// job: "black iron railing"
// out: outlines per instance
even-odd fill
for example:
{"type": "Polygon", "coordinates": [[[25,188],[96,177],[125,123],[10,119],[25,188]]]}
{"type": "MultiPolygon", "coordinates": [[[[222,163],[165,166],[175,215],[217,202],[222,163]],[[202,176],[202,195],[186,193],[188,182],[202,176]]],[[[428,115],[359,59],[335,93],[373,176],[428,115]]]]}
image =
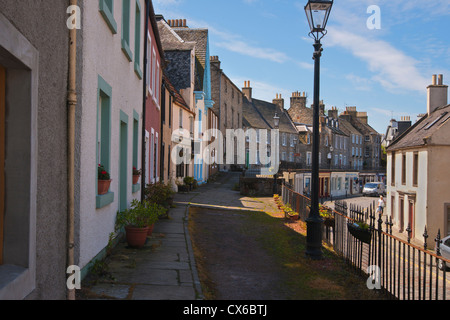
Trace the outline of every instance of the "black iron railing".
{"type": "MultiPolygon", "coordinates": [[[[369,288],[379,290],[388,295],[391,299],[408,300],[446,300],[450,295],[450,283],[446,276],[445,265],[442,271],[439,266],[441,261],[450,267],[450,260],[444,259],[440,254],[440,231],[435,239],[435,251],[429,251],[427,241],[428,235],[425,227],[423,248],[411,243],[411,227],[406,228],[408,236],[407,240],[403,240],[393,235],[392,220],[389,216],[383,221],[381,213],[377,212],[374,204],[366,208],[348,204],[344,201],[336,201],[334,209],[328,208],[334,218],[333,223],[324,224],[324,240],[331,244],[335,252],[342,257],[355,272],[368,277],[367,283],[369,288]]],[[[309,198],[293,191],[291,187],[283,184],[281,192],[284,204],[290,203],[292,209],[299,213],[300,218],[303,222],[308,216],[309,198]]]]}

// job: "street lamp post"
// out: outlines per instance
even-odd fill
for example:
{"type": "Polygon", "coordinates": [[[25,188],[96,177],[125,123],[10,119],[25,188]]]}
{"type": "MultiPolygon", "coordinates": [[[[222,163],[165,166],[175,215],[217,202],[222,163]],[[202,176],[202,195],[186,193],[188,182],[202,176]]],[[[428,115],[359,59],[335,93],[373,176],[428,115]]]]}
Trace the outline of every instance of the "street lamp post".
{"type": "Polygon", "coordinates": [[[314,99],[313,122],[313,138],[312,157],[311,192],[311,207],[309,216],[306,220],[307,226],[307,240],[306,255],[312,259],[322,259],[323,255],[322,250],[322,220],[319,213],[319,150],[320,144],[319,121],[320,85],[320,59],[323,49],[320,41],[326,34],[326,26],[331,9],[333,4],[333,0],[310,0],[305,7],[305,10],[311,31],[309,35],[315,39],[313,60],[315,61],[314,76],[314,99]]]}
{"type": "MultiPolygon", "coordinates": [[[[275,112],[274,121],[274,129],[277,130],[279,129],[279,125],[280,119],[277,112],[275,112]]],[[[273,189],[273,193],[276,194],[278,190],[277,185],[277,172],[274,172],[273,178],[274,176],[273,189]]],[[[278,164],[278,154],[275,154],[275,162],[274,164],[270,164],[275,168],[278,164]]],[[[271,148],[271,152],[279,151],[273,145],[271,148]]],[[[273,140],[278,142],[278,136],[276,135],[276,131],[274,131],[273,134],[275,134],[276,140],[273,140]]]]}

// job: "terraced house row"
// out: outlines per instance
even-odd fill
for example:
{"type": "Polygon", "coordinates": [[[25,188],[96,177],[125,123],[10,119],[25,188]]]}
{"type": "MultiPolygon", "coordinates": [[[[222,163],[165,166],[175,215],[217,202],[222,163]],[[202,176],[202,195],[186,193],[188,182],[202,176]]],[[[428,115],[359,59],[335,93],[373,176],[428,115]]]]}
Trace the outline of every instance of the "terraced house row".
{"type": "MultiPolygon", "coordinates": [[[[0,299],[65,299],[68,293],[66,283],[68,265],[79,267],[83,279],[94,262],[104,257],[114,227],[117,212],[126,209],[134,199],[142,199],[145,185],[158,182],[169,184],[176,190],[185,177],[192,177],[200,184],[206,183],[209,177],[220,170],[260,170],[260,154],[250,154],[250,136],[245,140],[245,162],[226,161],[227,157],[240,155],[236,143],[227,151],[227,130],[278,129],[280,133],[276,149],[269,137],[265,142],[256,135],[256,144],[264,143],[277,150],[282,172],[290,170],[296,174],[303,174],[302,190],[307,187],[307,175],[311,160],[311,121],[305,95],[294,92],[288,111],[280,94],[270,103],[254,98],[250,81],[246,81],[242,88],[232,82],[221,67],[219,57],[210,54],[208,29],[204,28],[190,28],[184,19],[171,20],[155,13],[151,0],[66,0],[30,1],[0,0],[0,299]],[[173,162],[173,155],[185,158],[181,163],[173,162]],[[213,148],[205,148],[220,139],[222,143],[213,148]],[[99,172],[108,179],[99,179],[99,172]]],[[[367,171],[369,180],[377,178],[380,157],[379,136],[369,125],[364,114],[349,107],[341,116],[333,109],[322,113],[321,133],[322,194],[330,193],[340,180],[333,179],[332,172],[338,172],[343,178],[348,171],[361,180],[360,170],[367,171]]]]}

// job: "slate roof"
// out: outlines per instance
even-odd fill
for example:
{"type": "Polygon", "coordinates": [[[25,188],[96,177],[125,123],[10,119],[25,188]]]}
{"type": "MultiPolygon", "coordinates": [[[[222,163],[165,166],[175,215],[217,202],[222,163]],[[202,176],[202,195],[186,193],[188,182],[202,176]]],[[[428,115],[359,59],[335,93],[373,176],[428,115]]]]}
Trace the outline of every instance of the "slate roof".
{"type": "Polygon", "coordinates": [[[395,140],[391,144],[387,149],[387,151],[392,151],[406,148],[411,147],[420,147],[426,145],[426,139],[430,137],[441,128],[441,127],[450,123],[450,104],[445,106],[438,108],[428,116],[428,114],[418,121],[395,140]]]}
{"type": "Polygon", "coordinates": [[[203,91],[203,84],[204,74],[206,66],[206,62],[209,57],[207,57],[208,39],[208,29],[193,29],[185,27],[172,27],[173,31],[175,31],[184,41],[191,42],[195,43],[195,54],[196,58],[195,71],[195,91],[203,91]]]}
{"type": "Polygon", "coordinates": [[[164,20],[161,16],[157,16],[159,33],[163,50],[164,50],[167,62],[165,70],[173,85],[177,91],[190,87],[191,71],[191,66],[190,62],[191,51],[195,49],[195,42],[188,42],[179,37],[164,20]]]}
{"type": "Polygon", "coordinates": [[[248,126],[253,128],[268,129],[273,129],[273,119],[276,112],[280,118],[279,130],[282,132],[297,134],[297,130],[291,121],[285,110],[281,110],[278,105],[268,102],[252,98],[251,103],[245,96],[243,99],[243,119],[245,119],[244,124],[248,122],[248,126]]]}
{"type": "Polygon", "coordinates": [[[360,135],[361,134],[347,119],[343,118],[339,118],[339,129],[349,136],[352,134],[360,135]]]}
{"type": "Polygon", "coordinates": [[[163,78],[169,91],[172,95],[174,98],[174,102],[187,111],[191,113],[193,113],[189,108],[189,107],[182,96],[181,95],[176,89],[171,82],[169,78],[164,71],[163,76],[163,78]]]}

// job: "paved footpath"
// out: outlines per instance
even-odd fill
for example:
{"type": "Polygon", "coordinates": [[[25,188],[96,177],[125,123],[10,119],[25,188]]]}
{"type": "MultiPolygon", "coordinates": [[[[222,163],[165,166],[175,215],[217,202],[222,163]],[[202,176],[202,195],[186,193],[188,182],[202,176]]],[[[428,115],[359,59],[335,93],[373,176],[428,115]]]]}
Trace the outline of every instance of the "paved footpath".
{"type": "Polygon", "coordinates": [[[239,192],[231,190],[235,183],[239,181],[239,173],[229,173],[220,178],[189,193],[176,193],[174,201],[176,207],[170,209],[170,219],[162,219],[156,223],[152,236],[148,240],[144,248],[138,250],[128,248],[126,243],[119,243],[107,259],[108,270],[113,279],[103,279],[90,287],[84,288],[87,299],[150,300],[199,300],[203,299],[188,228],[188,206],[213,206],[222,209],[268,210],[271,205],[270,198],[266,198],[266,202],[240,196],[239,192]]]}

